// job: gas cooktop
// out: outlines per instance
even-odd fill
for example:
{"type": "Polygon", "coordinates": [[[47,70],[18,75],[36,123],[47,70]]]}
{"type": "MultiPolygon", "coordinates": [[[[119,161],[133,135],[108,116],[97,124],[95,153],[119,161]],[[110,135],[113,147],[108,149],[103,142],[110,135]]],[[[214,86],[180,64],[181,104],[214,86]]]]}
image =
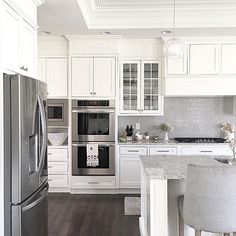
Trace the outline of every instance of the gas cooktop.
{"type": "Polygon", "coordinates": [[[226,140],[221,138],[212,138],[206,137],[208,138],[175,138],[175,142],[176,141],[179,143],[222,143],[226,142],[226,140]]]}

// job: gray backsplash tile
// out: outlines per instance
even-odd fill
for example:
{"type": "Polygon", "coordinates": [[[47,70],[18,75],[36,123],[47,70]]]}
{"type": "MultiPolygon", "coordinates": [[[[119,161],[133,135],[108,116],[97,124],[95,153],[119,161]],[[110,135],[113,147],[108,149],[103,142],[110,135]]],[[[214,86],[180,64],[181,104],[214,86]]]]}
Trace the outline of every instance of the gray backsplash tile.
{"type": "Polygon", "coordinates": [[[141,132],[149,131],[153,135],[159,135],[163,138],[163,134],[159,128],[160,123],[168,123],[174,126],[175,130],[171,133],[169,135],[170,138],[175,137],[224,137],[219,127],[220,120],[224,120],[233,124],[236,123],[236,117],[232,115],[226,114],[223,109],[224,99],[223,97],[200,97],[176,98],[164,98],[164,116],[128,116],[124,117],[120,116],[118,119],[119,135],[123,132],[127,124],[135,127],[135,123],[141,123],[141,132]]]}

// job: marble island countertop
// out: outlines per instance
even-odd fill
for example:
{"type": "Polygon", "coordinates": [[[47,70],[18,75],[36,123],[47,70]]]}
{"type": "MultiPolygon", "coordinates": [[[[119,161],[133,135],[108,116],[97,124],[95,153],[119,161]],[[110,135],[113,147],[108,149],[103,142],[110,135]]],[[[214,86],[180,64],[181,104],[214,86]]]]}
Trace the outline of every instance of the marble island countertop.
{"type": "MultiPolygon", "coordinates": [[[[152,156],[146,155],[144,156],[140,156],[142,165],[143,168],[145,173],[149,179],[185,179],[187,174],[187,165],[189,164],[193,164],[207,166],[226,166],[226,164],[224,164],[208,156],[152,156]]],[[[227,159],[228,157],[223,156],[219,156],[218,159],[227,159]]]]}

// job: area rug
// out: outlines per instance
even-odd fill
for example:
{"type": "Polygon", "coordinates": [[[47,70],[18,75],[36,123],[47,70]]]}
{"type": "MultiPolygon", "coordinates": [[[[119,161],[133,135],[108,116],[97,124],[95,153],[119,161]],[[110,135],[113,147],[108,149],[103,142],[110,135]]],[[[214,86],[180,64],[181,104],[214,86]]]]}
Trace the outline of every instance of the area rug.
{"type": "Polygon", "coordinates": [[[127,215],[141,215],[141,198],[139,197],[125,197],[124,200],[124,214],[127,215]]]}

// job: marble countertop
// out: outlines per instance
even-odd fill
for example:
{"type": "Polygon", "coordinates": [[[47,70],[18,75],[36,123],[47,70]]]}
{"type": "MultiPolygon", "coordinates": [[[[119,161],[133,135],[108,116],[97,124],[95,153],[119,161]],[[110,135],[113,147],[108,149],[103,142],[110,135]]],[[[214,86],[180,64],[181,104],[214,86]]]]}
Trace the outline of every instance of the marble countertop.
{"type": "Polygon", "coordinates": [[[167,142],[163,140],[152,141],[154,140],[148,141],[142,140],[140,141],[128,141],[124,143],[120,142],[117,144],[122,145],[157,145],[174,146],[228,146],[228,143],[179,143],[174,140],[170,140],[167,142]]]}
{"type": "MultiPolygon", "coordinates": [[[[220,163],[220,162],[208,156],[152,156],[147,155],[143,156],[140,156],[142,164],[144,171],[149,179],[185,179],[187,174],[187,165],[189,164],[193,164],[207,166],[224,166],[228,164],[226,164],[220,163]]],[[[229,157],[220,156],[216,158],[222,159],[226,159],[229,157]]]]}

